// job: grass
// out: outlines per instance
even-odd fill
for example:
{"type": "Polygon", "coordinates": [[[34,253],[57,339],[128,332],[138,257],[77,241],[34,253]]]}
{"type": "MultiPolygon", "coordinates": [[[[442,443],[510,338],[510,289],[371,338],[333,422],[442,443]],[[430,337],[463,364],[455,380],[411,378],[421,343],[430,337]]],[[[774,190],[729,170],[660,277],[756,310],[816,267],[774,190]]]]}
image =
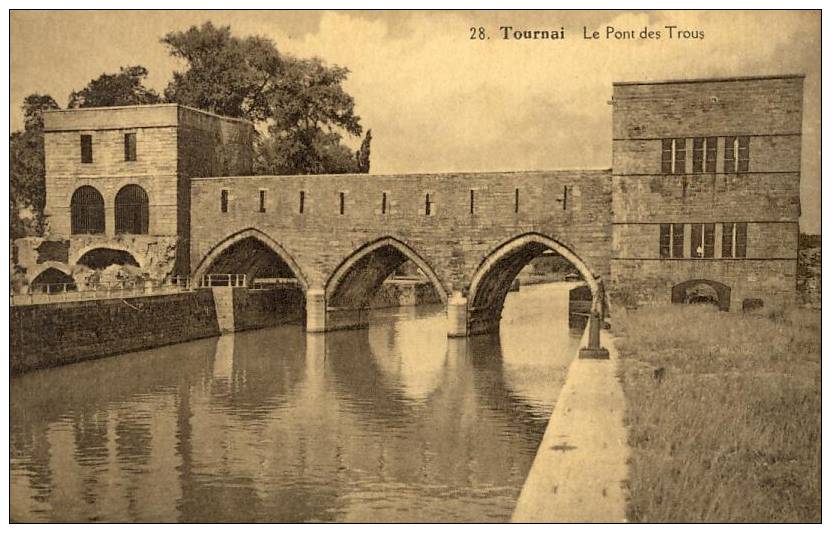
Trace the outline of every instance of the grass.
{"type": "Polygon", "coordinates": [[[797,308],[763,316],[720,312],[709,306],[674,306],[615,312],[614,328],[621,360],[621,377],[627,402],[626,420],[631,448],[628,519],[637,522],[820,522],[820,489],[820,311],[797,308]]]}

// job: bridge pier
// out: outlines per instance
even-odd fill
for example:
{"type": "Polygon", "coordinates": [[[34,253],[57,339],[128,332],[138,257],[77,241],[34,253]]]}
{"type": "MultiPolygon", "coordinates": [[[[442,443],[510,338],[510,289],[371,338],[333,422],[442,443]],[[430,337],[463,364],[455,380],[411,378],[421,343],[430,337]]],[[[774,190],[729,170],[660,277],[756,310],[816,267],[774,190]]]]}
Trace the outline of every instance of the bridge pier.
{"type": "Polygon", "coordinates": [[[309,289],[306,293],[306,331],[313,333],[323,332],[327,331],[327,320],[326,295],[324,289],[309,289]]]}
{"type": "Polygon", "coordinates": [[[454,291],[448,299],[447,305],[448,337],[464,337],[468,335],[468,329],[467,298],[460,292],[454,291]]]}

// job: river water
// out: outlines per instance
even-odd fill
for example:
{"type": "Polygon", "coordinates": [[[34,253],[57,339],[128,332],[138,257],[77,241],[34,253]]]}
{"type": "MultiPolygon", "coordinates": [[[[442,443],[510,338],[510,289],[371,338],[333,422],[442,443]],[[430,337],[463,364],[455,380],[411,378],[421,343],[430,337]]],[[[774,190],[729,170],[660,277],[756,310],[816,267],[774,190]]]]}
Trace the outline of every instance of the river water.
{"type": "Polygon", "coordinates": [[[11,516],[16,521],[508,521],[579,342],[580,331],[567,328],[568,284],[530,286],[508,296],[499,335],[446,339],[446,319],[440,306],[375,311],[369,329],[307,336],[299,326],[287,326],[213,338],[31,373],[11,379],[11,516]]]}

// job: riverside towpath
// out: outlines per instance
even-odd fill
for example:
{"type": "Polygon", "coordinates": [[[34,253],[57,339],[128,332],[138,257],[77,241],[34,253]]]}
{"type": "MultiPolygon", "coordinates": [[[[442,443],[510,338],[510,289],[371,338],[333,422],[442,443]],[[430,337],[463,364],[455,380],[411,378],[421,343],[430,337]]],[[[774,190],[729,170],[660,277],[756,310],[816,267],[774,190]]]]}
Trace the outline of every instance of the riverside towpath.
{"type": "MultiPolygon", "coordinates": [[[[586,360],[576,356],[570,368],[528,476],[522,489],[511,522],[625,522],[626,499],[623,486],[628,475],[627,462],[630,453],[623,419],[625,404],[622,388],[617,378],[619,358],[610,334],[604,331],[602,335],[603,344],[610,352],[610,360],[586,360]]],[[[583,335],[582,345],[587,341],[587,334],[583,335]]]]}

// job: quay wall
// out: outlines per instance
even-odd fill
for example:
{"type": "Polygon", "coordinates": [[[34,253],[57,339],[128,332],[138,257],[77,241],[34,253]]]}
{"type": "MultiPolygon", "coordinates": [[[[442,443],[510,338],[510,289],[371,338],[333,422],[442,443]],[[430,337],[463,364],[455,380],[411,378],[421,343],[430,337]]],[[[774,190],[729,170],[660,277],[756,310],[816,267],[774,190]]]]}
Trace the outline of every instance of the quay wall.
{"type": "MultiPolygon", "coordinates": [[[[210,289],[189,292],[122,299],[90,300],[32,305],[11,306],[10,349],[10,374],[16,374],[157,347],[220,335],[215,303],[210,289]]],[[[234,331],[251,330],[289,324],[303,324],[305,315],[305,301],[303,291],[297,287],[269,290],[233,289],[234,331]]],[[[408,297],[395,285],[383,286],[380,295],[386,306],[411,305],[436,302],[435,295],[429,285],[421,284],[410,289],[412,293],[408,297]]]]}
{"type": "Polygon", "coordinates": [[[97,300],[11,307],[10,360],[10,372],[14,374],[134,351],[141,350],[213,336],[219,334],[214,304],[210,290],[136,298],[97,300]]]}

